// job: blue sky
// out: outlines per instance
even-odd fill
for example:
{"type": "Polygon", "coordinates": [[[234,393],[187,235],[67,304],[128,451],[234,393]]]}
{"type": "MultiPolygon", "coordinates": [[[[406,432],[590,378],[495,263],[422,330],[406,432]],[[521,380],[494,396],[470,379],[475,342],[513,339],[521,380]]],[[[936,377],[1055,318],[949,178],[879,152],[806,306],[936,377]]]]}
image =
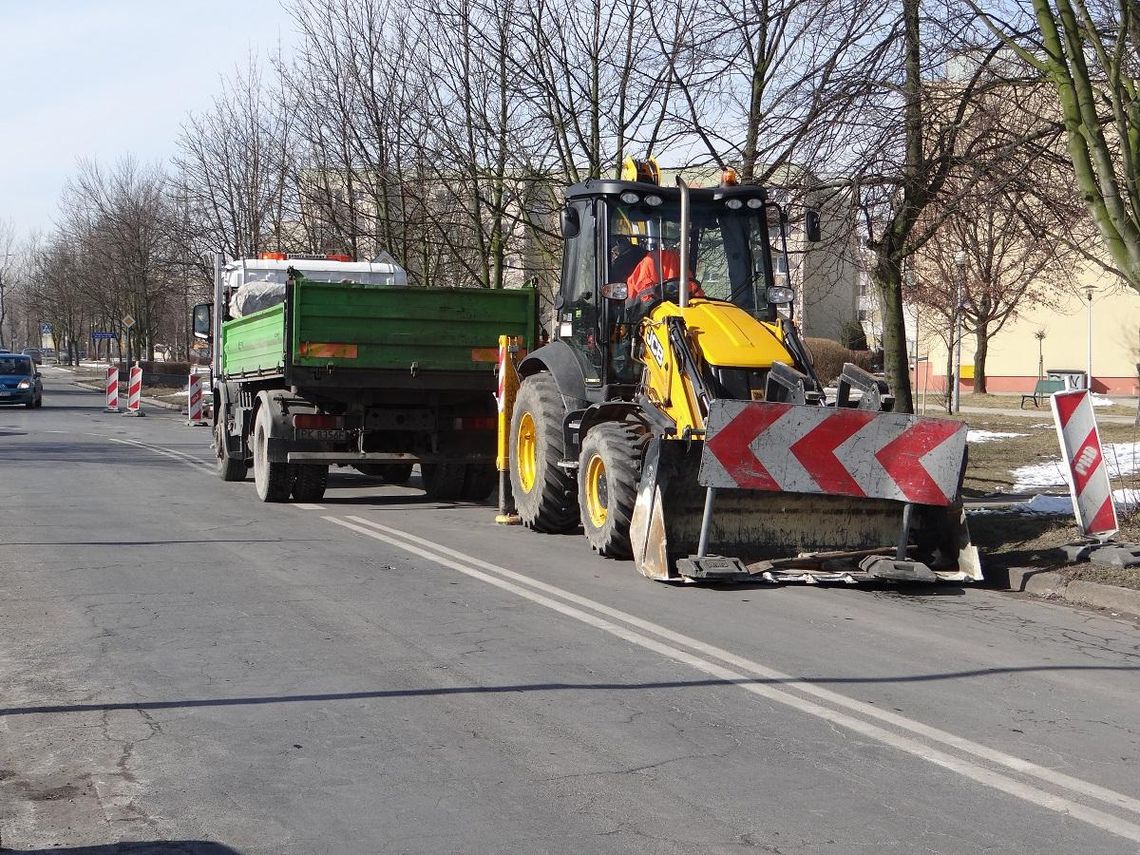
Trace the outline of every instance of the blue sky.
{"type": "Polygon", "coordinates": [[[49,230],[56,215],[60,193],[80,157],[93,157],[108,165],[129,152],[144,162],[166,161],[173,154],[180,124],[189,112],[207,109],[221,78],[245,63],[251,51],[265,59],[292,41],[292,22],[277,0],[0,0],[0,219],[12,222],[21,237],[34,229],[49,230]]]}

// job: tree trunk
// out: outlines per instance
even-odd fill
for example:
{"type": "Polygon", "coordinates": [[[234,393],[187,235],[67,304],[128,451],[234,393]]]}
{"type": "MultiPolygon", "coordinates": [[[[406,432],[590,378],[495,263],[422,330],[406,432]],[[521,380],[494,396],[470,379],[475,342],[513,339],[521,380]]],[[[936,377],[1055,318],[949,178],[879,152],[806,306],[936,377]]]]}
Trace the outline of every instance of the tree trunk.
{"type": "Polygon", "coordinates": [[[976,328],[976,347],[974,361],[974,394],[987,394],[987,388],[986,371],[985,367],[988,349],[989,332],[987,323],[979,321],[976,328]]]}
{"type": "Polygon", "coordinates": [[[908,350],[906,342],[902,300],[902,279],[900,263],[894,258],[885,254],[880,254],[874,269],[873,279],[878,290],[882,315],[884,370],[887,383],[895,397],[894,412],[914,413],[910,384],[910,376],[908,350]]]}

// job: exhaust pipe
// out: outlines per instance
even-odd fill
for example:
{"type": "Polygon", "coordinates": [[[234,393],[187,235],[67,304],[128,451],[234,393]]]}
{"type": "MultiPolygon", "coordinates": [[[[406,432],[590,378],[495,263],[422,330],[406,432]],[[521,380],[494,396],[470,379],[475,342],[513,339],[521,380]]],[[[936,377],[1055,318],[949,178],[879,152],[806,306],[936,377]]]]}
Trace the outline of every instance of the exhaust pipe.
{"type": "Polygon", "coordinates": [[[689,188],[684,179],[678,176],[676,180],[680,191],[680,238],[679,255],[680,259],[679,284],[679,307],[684,310],[688,305],[689,297],[688,279],[689,242],[690,234],[690,199],[689,188]]]}

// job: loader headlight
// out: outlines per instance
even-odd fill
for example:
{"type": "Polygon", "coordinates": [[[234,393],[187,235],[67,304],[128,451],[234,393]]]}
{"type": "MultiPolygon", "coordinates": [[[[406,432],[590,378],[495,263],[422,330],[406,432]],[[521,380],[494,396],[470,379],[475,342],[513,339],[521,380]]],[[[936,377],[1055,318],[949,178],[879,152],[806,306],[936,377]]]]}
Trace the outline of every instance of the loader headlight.
{"type": "Polygon", "coordinates": [[[656,206],[661,205],[663,201],[662,197],[652,194],[646,196],[644,200],[645,204],[652,206],[656,206]]]}
{"type": "Polygon", "coordinates": [[[631,191],[625,191],[619,197],[621,201],[627,204],[635,204],[640,201],[640,197],[635,193],[631,191]]]}
{"type": "Polygon", "coordinates": [[[738,198],[730,198],[725,203],[728,208],[732,210],[740,210],[743,206],[743,201],[738,198]]]}
{"type": "Polygon", "coordinates": [[[750,198],[747,202],[748,207],[752,209],[758,209],[762,207],[764,203],[762,199],[756,198],[750,198]]]}
{"type": "Polygon", "coordinates": [[[791,287],[781,286],[770,286],[766,292],[766,298],[768,303],[778,305],[790,303],[793,299],[794,295],[794,291],[791,287]]]}

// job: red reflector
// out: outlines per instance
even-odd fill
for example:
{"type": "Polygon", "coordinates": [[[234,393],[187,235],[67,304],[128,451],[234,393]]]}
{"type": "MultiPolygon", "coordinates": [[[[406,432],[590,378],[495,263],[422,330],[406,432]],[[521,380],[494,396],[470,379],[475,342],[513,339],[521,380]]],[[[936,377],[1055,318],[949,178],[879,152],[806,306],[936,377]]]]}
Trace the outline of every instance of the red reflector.
{"type": "Polygon", "coordinates": [[[497,419],[493,416],[479,417],[457,418],[454,421],[454,430],[494,430],[497,426],[497,419]]]}
{"type": "Polygon", "coordinates": [[[324,414],[297,414],[292,417],[292,423],[295,428],[308,429],[341,429],[343,426],[343,417],[324,414]]]}

